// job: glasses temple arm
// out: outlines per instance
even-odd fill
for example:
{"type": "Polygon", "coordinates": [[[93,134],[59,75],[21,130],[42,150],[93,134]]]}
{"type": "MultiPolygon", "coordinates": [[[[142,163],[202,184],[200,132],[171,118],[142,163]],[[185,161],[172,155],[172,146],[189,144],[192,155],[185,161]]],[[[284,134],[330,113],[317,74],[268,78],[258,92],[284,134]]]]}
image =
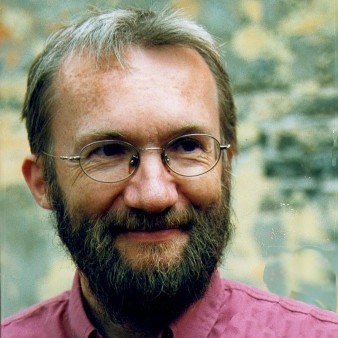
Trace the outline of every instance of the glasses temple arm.
{"type": "Polygon", "coordinates": [[[220,149],[223,150],[229,149],[231,146],[232,145],[228,144],[226,145],[220,145],[220,149]]]}
{"type": "Polygon", "coordinates": [[[59,156],[47,153],[43,151],[42,153],[47,156],[54,158],[57,158],[63,160],[76,161],[80,160],[80,156],[79,155],[69,156],[59,156]]]}

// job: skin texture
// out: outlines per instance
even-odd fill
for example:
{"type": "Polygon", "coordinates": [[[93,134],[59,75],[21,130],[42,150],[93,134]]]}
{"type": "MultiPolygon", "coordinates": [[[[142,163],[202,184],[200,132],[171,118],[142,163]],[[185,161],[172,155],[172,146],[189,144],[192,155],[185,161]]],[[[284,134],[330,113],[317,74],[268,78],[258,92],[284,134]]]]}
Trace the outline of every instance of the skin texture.
{"type": "MultiPolygon", "coordinates": [[[[64,66],[58,82],[60,100],[53,124],[52,133],[55,144],[55,154],[77,154],[86,143],[100,139],[97,134],[105,135],[113,132],[122,135],[127,140],[140,147],[160,146],[175,136],[179,136],[186,129],[207,132],[219,139],[219,123],[217,105],[216,85],[208,67],[196,52],[188,49],[178,47],[148,50],[138,48],[130,49],[128,53],[129,70],[114,69],[107,72],[96,72],[92,63],[83,58],[74,58],[67,61],[64,66]]],[[[96,214],[111,209],[122,209],[126,208],[141,209],[149,213],[159,213],[169,208],[182,209],[189,203],[196,205],[203,205],[216,202],[220,196],[220,166],[206,175],[189,179],[172,175],[162,163],[158,151],[142,153],[140,167],[130,180],[115,184],[103,184],[88,179],[77,164],[61,161],[57,161],[57,172],[62,173],[59,182],[70,208],[85,209],[87,214],[96,214]]],[[[150,257],[141,257],[145,250],[138,250],[138,242],[149,241],[145,237],[127,234],[118,239],[116,244],[130,257],[138,257],[141,261],[150,257]]],[[[167,236],[173,242],[173,246],[166,253],[165,259],[176,258],[177,251],[182,249],[187,240],[186,234],[177,232],[167,236]]],[[[136,260],[135,265],[141,263],[136,260]]]]}
{"type": "MultiPolygon", "coordinates": [[[[54,143],[53,154],[58,155],[77,155],[82,147],[90,142],[114,137],[125,140],[139,147],[161,147],[173,138],[190,132],[207,133],[220,140],[220,130],[216,84],[211,72],[202,57],[195,51],[188,48],[175,46],[151,49],[134,46],[129,48],[126,52],[129,67],[124,69],[115,64],[109,69],[95,69],[95,62],[88,56],[72,56],[65,61],[55,81],[57,92],[52,127],[52,136],[54,143]]],[[[110,210],[141,210],[149,214],[158,214],[170,209],[177,211],[184,210],[189,204],[201,209],[219,204],[222,197],[222,161],[211,171],[201,176],[189,178],[176,175],[170,172],[162,162],[158,151],[141,152],[141,162],[135,174],[127,180],[112,184],[100,183],[87,178],[77,163],[56,160],[56,172],[59,186],[71,214],[78,214],[82,212],[93,217],[106,213],[110,210]]],[[[180,259],[189,239],[189,234],[178,228],[171,230],[163,230],[150,233],[142,232],[128,232],[119,235],[114,242],[115,246],[132,268],[140,269],[164,262],[168,266],[180,259]],[[153,249],[160,248],[155,255],[153,249]]],[[[47,196],[48,188],[44,180],[40,161],[34,155],[26,158],[23,167],[24,176],[37,202],[44,208],[51,208],[47,196]]],[[[89,288],[84,275],[81,282],[84,295],[95,318],[98,305],[89,288]]],[[[101,322],[102,330],[108,334],[116,333],[116,328],[108,322],[101,322]]]]}

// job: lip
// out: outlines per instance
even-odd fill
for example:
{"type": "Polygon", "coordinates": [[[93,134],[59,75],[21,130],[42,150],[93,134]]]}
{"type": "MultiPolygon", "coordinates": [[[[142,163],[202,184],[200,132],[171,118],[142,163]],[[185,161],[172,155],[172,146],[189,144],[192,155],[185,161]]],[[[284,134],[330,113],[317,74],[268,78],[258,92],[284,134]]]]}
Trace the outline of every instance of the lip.
{"type": "Polygon", "coordinates": [[[162,242],[170,240],[178,236],[182,236],[183,232],[179,229],[165,229],[167,230],[151,231],[153,232],[140,231],[126,232],[126,233],[119,235],[122,236],[126,239],[131,241],[135,241],[147,243],[162,242]]]}

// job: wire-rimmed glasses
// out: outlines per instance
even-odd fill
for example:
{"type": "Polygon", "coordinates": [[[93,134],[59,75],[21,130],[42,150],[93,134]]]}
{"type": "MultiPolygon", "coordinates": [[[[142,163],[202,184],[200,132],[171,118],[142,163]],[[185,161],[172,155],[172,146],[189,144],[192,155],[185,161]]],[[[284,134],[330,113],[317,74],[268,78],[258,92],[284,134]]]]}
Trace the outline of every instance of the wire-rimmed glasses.
{"type": "Polygon", "coordinates": [[[127,142],[119,140],[101,140],[90,143],[83,147],[78,155],[68,156],[60,156],[44,153],[45,155],[69,161],[78,161],[83,172],[90,178],[96,181],[107,183],[114,183],[122,181],[134,174],[140,164],[142,151],[160,151],[161,155],[162,161],[169,170],[181,176],[191,177],[201,175],[208,172],[215,167],[221,156],[222,151],[229,148],[230,144],[221,145],[217,139],[210,135],[197,133],[184,135],[173,139],[166,144],[163,148],[159,147],[154,147],[138,148],[127,142]]]}

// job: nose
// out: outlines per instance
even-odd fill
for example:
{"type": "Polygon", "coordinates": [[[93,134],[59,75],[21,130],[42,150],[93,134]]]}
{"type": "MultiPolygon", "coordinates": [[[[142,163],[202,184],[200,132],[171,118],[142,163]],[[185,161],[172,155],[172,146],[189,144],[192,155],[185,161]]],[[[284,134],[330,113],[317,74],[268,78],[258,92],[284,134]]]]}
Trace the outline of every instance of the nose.
{"type": "Polygon", "coordinates": [[[124,202],[126,206],[130,208],[141,209],[148,213],[159,213],[175,205],[178,199],[178,193],[175,178],[167,169],[157,151],[142,152],[139,165],[134,175],[128,180],[127,185],[124,191],[124,202]]]}

